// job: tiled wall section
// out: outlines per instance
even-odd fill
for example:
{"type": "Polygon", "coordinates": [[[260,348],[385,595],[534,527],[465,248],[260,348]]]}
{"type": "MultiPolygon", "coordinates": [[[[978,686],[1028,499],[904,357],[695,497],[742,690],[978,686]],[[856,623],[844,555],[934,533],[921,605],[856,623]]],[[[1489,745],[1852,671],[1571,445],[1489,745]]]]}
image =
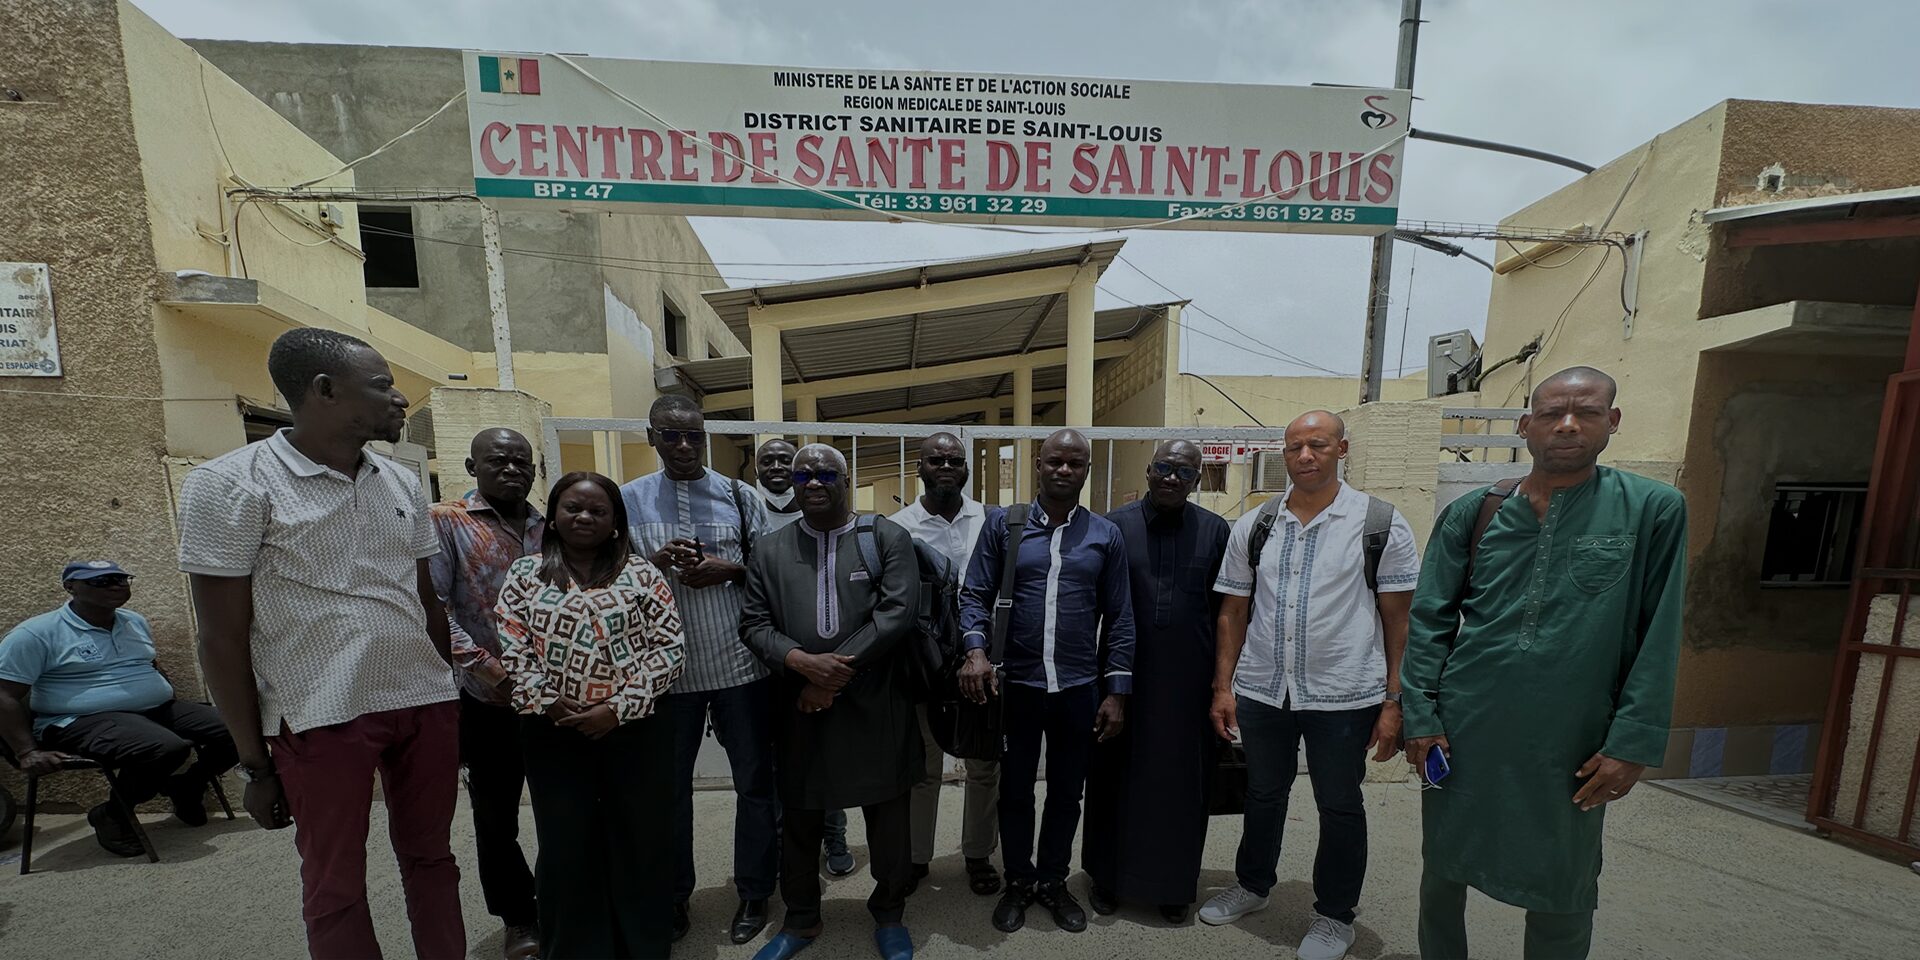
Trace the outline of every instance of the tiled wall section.
{"type": "Polygon", "coordinates": [[[1794,725],[1688,728],[1671,730],[1664,766],[1646,773],[1646,779],[1668,779],[1810,773],[1818,750],[1819,724],[1794,725]]]}

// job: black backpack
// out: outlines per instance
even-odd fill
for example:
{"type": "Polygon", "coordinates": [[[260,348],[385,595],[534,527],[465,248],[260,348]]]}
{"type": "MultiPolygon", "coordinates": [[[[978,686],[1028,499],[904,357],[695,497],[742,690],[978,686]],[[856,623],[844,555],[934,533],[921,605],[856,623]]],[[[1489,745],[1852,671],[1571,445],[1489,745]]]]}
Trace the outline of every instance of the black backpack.
{"type": "MultiPolygon", "coordinates": [[[[918,698],[923,701],[935,698],[952,686],[962,657],[958,579],[949,559],[932,546],[916,538],[911,538],[918,562],[921,589],[914,636],[910,638],[909,674],[918,698]]],[[[863,567],[874,583],[878,584],[883,568],[874,528],[877,515],[858,516],[855,528],[856,542],[863,567]]]]}

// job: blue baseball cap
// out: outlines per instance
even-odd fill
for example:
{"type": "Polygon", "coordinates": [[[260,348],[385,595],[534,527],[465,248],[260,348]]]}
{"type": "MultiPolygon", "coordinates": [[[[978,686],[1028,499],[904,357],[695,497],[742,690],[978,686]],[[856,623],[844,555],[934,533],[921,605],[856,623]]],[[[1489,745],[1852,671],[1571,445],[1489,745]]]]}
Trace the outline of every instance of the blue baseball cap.
{"type": "Polygon", "coordinates": [[[106,560],[90,560],[88,561],[75,561],[66,565],[62,574],[62,582],[77,580],[88,580],[104,576],[118,575],[132,577],[115,562],[106,560]]]}

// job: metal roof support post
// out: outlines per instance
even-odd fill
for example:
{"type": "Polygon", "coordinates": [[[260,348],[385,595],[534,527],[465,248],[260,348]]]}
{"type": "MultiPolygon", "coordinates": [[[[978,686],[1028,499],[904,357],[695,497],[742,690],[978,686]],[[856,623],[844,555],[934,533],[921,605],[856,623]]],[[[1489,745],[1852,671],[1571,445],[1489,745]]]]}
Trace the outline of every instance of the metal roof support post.
{"type": "Polygon", "coordinates": [[[507,306],[506,278],[498,215],[492,206],[481,202],[480,207],[485,270],[498,383],[500,390],[516,390],[511,337],[507,306]]]}
{"type": "MultiPolygon", "coordinates": [[[[1031,426],[1033,414],[1033,371],[1031,366],[1023,365],[1014,369],[1014,393],[1013,420],[1015,426],[1031,426]]],[[[1033,496],[1032,482],[1031,441],[1023,438],[1014,441],[1014,503],[1028,502],[1033,496]]]]}

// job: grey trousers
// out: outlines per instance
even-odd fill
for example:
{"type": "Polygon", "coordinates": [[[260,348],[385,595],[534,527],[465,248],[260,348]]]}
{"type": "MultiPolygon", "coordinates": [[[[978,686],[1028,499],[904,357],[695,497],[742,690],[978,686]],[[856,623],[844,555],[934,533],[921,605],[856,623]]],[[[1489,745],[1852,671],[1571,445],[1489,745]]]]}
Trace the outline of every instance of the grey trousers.
{"type": "MultiPolygon", "coordinates": [[[[962,854],[968,859],[986,859],[997,847],[999,763],[994,761],[967,760],[962,833],[962,854]]],[[[945,757],[933,735],[927,719],[926,707],[917,707],[926,760],[922,778],[911,791],[911,845],[913,862],[918,865],[929,864],[935,855],[935,838],[945,757]]]]}

